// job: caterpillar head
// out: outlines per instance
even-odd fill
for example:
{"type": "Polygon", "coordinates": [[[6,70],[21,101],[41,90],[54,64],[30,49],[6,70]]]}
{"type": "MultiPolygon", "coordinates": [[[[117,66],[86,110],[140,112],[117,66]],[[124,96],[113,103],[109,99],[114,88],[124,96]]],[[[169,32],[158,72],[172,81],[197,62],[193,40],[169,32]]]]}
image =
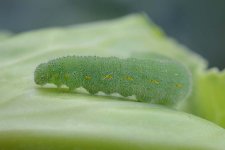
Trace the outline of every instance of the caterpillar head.
{"type": "Polygon", "coordinates": [[[43,63],[39,65],[36,69],[34,73],[34,80],[36,84],[41,85],[46,85],[44,84],[48,83],[49,79],[48,70],[47,72],[48,68],[48,67],[47,63],[43,63]]]}

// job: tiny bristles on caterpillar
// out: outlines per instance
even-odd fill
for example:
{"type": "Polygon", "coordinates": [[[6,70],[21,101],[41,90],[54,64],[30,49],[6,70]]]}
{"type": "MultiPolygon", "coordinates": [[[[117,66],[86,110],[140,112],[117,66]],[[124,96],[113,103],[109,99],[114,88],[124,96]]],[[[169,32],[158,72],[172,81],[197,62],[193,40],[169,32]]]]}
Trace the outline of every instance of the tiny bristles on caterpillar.
{"type": "Polygon", "coordinates": [[[190,73],[186,67],[176,61],[160,55],[153,55],[146,59],[130,58],[124,59],[113,57],[80,56],[70,56],[58,58],[45,63],[40,64],[36,69],[34,75],[35,84],[44,85],[47,83],[52,83],[58,86],[65,85],[71,90],[81,87],[85,88],[90,94],[95,94],[101,91],[107,94],[118,93],[125,97],[135,95],[137,100],[137,101],[153,103],[155,104],[172,105],[176,104],[180,100],[184,100],[189,94],[191,90],[192,80],[190,73]]]}

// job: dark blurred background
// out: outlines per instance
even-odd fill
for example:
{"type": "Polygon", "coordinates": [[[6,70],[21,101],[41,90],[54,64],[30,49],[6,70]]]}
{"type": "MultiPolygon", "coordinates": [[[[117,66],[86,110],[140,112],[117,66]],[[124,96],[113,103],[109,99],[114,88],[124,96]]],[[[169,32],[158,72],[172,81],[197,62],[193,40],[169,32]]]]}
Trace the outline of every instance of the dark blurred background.
{"type": "Polygon", "coordinates": [[[45,27],[69,25],[94,21],[114,18],[137,12],[146,12],[151,19],[157,24],[162,27],[167,34],[195,51],[207,59],[209,60],[210,66],[217,66],[222,69],[225,68],[225,0],[0,0],[0,30],[8,30],[14,33],[17,33],[45,27]]]}

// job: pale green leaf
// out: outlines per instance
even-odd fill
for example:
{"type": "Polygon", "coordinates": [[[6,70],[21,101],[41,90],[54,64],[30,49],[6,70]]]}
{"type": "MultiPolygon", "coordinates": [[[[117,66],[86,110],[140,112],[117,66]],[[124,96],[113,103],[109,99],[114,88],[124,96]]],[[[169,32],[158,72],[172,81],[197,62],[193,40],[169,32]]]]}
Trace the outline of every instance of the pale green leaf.
{"type": "Polygon", "coordinates": [[[225,149],[225,130],[212,123],[189,114],[150,104],[134,102],[128,99],[112,96],[108,96],[90,95],[82,89],[73,93],[69,92],[66,88],[62,90],[58,89],[51,85],[44,87],[36,86],[33,80],[33,73],[36,66],[40,63],[59,56],[76,55],[85,55],[114,56],[123,57],[138,56],[154,51],[179,59],[184,59],[187,65],[191,68],[205,68],[205,62],[202,58],[196,55],[172,40],[166,38],[164,34],[154,25],[148,22],[144,16],[138,14],[115,20],[61,28],[52,28],[33,31],[13,36],[5,40],[0,42],[0,96],[0,149],[9,150],[13,149],[20,150],[38,150],[93,149],[138,149],[173,150],[177,149],[182,150],[208,150],[206,149],[220,150],[225,149]]]}
{"type": "Polygon", "coordinates": [[[198,76],[196,92],[195,99],[196,99],[195,104],[195,114],[214,122],[220,125],[225,128],[225,71],[220,72],[216,69],[215,68],[208,71],[200,72],[199,72],[198,76]]]}

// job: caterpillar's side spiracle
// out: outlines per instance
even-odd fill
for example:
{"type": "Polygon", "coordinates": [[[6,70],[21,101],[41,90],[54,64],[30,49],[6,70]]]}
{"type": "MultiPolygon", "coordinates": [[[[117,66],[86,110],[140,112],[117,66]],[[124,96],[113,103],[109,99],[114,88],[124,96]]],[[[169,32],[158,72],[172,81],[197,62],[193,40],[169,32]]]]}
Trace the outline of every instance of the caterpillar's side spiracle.
{"type": "Polygon", "coordinates": [[[114,57],[76,56],[70,56],[58,58],[45,63],[40,64],[36,69],[34,75],[35,84],[43,85],[47,83],[52,83],[58,86],[65,85],[69,87],[72,90],[79,87],[85,88],[91,95],[101,91],[107,94],[114,93],[118,93],[125,97],[127,96],[136,95],[137,100],[140,101],[166,105],[173,105],[179,100],[185,99],[190,92],[191,88],[191,76],[188,70],[184,66],[177,62],[168,58],[157,55],[153,55],[147,59],[142,59],[132,58],[122,59],[114,57]]]}

